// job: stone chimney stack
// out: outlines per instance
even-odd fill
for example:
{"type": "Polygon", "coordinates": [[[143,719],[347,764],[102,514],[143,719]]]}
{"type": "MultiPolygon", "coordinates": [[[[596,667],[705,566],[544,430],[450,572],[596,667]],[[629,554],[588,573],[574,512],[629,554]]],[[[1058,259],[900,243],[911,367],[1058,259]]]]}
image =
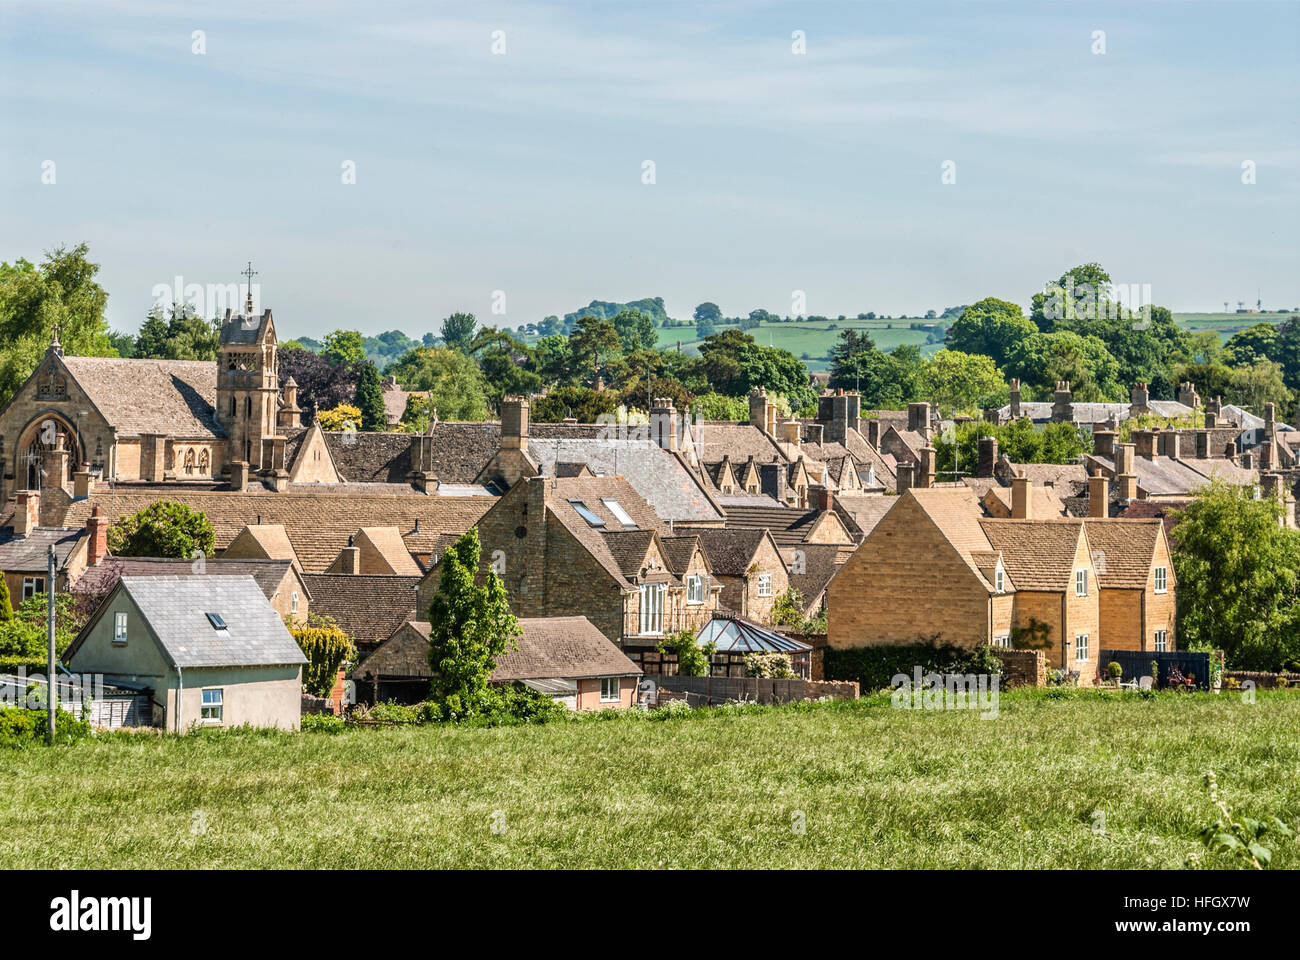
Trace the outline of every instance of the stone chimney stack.
{"type": "Polygon", "coordinates": [[[529,402],[527,398],[516,396],[503,397],[501,408],[501,448],[526,451],[529,433],[529,402]]]}
{"type": "Polygon", "coordinates": [[[1273,443],[1270,439],[1266,439],[1260,446],[1259,469],[1262,471],[1272,471],[1274,468],[1274,447],[1273,443]]]}
{"type": "Polygon", "coordinates": [[[1088,480],[1089,496],[1089,517],[1096,518],[1104,518],[1108,516],[1109,481],[1106,476],[1098,472],[1090,476],[1088,480]]]}
{"type": "Polygon", "coordinates": [[[787,443],[799,448],[801,444],[801,424],[796,420],[782,422],[779,427],[780,439],[787,443]]]}
{"type": "Polygon", "coordinates": [[[341,551],[340,558],[340,573],[347,575],[360,575],[361,569],[360,547],[355,546],[354,540],[350,536],[348,546],[341,551]]]}
{"type": "Polygon", "coordinates": [[[13,536],[20,538],[28,537],[39,525],[40,507],[40,492],[35,490],[26,490],[17,492],[15,507],[12,519],[13,536]]]}
{"type": "Polygon", "coordinates": [[[1055,386],[1054,399],[1051,416],[1052,422],[1069,422],[1073,421],[1072,408],[1072,393],[1069,381],[1057,381],[1055,386]]]}
{"type": "Polygon", "coordinates": [[[1022,475],[1018,475],[1012,478],[1012,519],[1033,520],[1032,497],[1032,485],[1030,480],[1022,475]]]}
{"type": "Polygon", "coordinates": [[[1155,459],[1159,432],[1159,430],[1136,430],[1131,433],[1136,446],[1137,455],[1148,460],[1155,459]]]}
{"type": "Polygon", "coordinates": [[[930,403],[922,401],[908,404],[908,430],[919,434],[928,442],[930,438],[930,403]]]}
{"type": "Polygon", "coordinates": [[[1178,393],[1178,400],[1186,406],[1195,409],[1200,407],[1201,403],[1201,399],[1197,393],[1194,384],[1189,381],[1184,381],[1179,384],[1178,393]]]}
{"type": "Polygon", "coordinates": [[[1236,440],[1231,440],[1226,444],[1225,453],[1225,458],[1232,462],[1236,463],[1238,454],[1237,449],[1237,444],[1236,440]]]}
{"type": "Polygon", "coordinates": [[[1116,435],[1114,431],[1107,429],[1096,429],[1093,434],[1093,451],[1094,455],[1110,459],[1114,458],[1116,435]]]}
{"type": "Polygon", "coordinates": [[[804,424],[805,438],[806,442],[819,445],[823,443],[824,433],[824,425],[820,423],[815,422],[804,424]]]}
{"type": "Polygon", "coordinates": [[[1217,426],[1218,413],[1208,408],[1208,405],[1204,417],[1204,424],[1205,428],[1210,429],[1216,428],[1217,426]]]}
{"type": "Polygon", "coordinates": [[[1266,402],[1264,405],[1264,439],[1272,439],[1275,432],[1275,406],[1273,402],[1266,402]]]}
{"type": "Polygon", "coordinates": [[[760,492],[783,504],[787,503],[788,488],[787,484],[786,465],[780,461],[759,464],[760,492]]]}
{"type": "Polygon", "coordinates": [[[101,515],[99,506],[95,506],[90,517],[87,522],[88,540],[88,550],[87,563],[91,566],[96,566],[108,555],[107,536],[108,520],[101,515]]]}
{"type": "Polygon", "coordinates": [[[775,437],[775,406],[767,397],[765,388],[754,387],[749,398],[750,424],[764,431],[770,436],[775,437]]]}
{"type": "Polygon", "coordinates": [[[249,463],[246,461],[239,460],[230,462],[230,478],[229,483],[232,492],[244,492],[247,487],[249,475],[249,463]]]}
{"type": "Polygon", "coordinates": [[[1246,470],[1251,470],[1255,469],[1255,459],[1253,453],[1248,451],[1240,454],[1239,461],[1240,466],[1246,470]]]}
{"type": "Polygon", "coordinates": [[[977,477],[982,478],[990,478],[994,476],[994,467],[998,458],[998,440],[994,437],[981,437],[978,442],[977,477]]]}
{"type": "Polygon", "coordinates": [[[73,495],[75,499],[86,499],[94,492],[94,477],[89,468],[89,464],[83,463],[73,476],[73,495]]]}
{"type": "Polygon", "coordinates": [[[1020,381],[1015,377],[1010,380],[1010,419],[1014,421],[1021,418],[1021,392],[1020,381]]]}
{"type": "Polygon", "coordinates": [[[875,449],[879,450],[880,439],[882,430],[880,419],[870,419],[867,424],[867,439],[869,444],[875,449]]]}
{"type": "Polygon", "coordinates": [[[53,445],[43,449],[42,458],[42,487],[59,487],[66,491],[70,488],[68,482],[69,474],[69,452],[66,445],[66,437],[62,432],[58,432],[55,437],[53,445]]]}
{"type": "Polygon", "coordinates": [[[1195,450],[1197,459],[1207,459],[1209,456],[1209,431],[1204,429],[1196,431],[1195,450]]]}
{"type": "Polygon", "coordinates": [[[916,486],[924,488],[934,487],[935,473],[935,449],[928,444],[919,451],[920,457],[919,474],[916,480],[916,486]]]}
{"type": "Polygon", "coordinates": [[[1115,466],[1116,474],[1132,474],[1134,470],[1134,462],[1136,450],[1136,444],[1131,443],[1122,443],[1117,446],[1117,454],[1115,458],[1115,466]]]}
{"type": "Polygon", "coordinates": [[[1162,431],[1160,436],[1164,443],[1165,455],[1172,459],[1181,459],[1182,446],[1181,445],[1181,435],[1177,429],[1171,429],[1166,431],[1162,431]]]}
{"type": "Polygon", "coordinates": [[[896,469],[897,485],[897,492],[900,496],[907,490],[913,488],[914,473],[916,465],[909,461],[900,461],[897,465],[896,469]]]}
{"type": "Polygon", "coordinates": [[[1131,399],[1130,418],[1149,411],[1149,389],[1147,383],[1139,381],[1131,389],[1131,399]]]}
{"type": "Polygon", "coordinates": [[[663,449],[670,451],[676,451],[678,447],[678,415],[672,400],[668,398],[655,398],[650,413],[650,420],[651,440],[663,449]]]}

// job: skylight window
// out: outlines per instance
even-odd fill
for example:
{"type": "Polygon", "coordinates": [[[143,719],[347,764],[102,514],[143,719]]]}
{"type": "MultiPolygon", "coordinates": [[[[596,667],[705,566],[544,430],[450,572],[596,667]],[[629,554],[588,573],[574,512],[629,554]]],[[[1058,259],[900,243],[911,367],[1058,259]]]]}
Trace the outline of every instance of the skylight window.
{"type": "Polygon", "coordinates": [[[597,515],[580,499],[570,499],[569,502],[584,520],[592,527],[605,527],[605,521],[597,515]]]}
{"type": "Polygon", "coordinates": [[[610,498],[602,498],[602,502],[618,521],[626,527],[636,528],[636,522],[616,499],[610,498]]]}
{"type": "Polygon", "coordinates": [[[227,625],[222,616],[216,613],[208,612],[206,616],[215,630],[227,630],[227,625]]]}

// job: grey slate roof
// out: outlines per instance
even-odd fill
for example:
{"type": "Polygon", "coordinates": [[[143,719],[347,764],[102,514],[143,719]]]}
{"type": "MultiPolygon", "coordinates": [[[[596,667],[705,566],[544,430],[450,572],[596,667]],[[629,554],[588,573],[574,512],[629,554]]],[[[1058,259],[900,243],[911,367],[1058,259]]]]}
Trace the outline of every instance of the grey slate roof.
{"type": "Polygon", "coordinates": [[[308,661],[252,576],[233,577],[211,576],[207,577],[124,577],[118,582],[145,617],[172,663],[182,668],[199,667],[301,665],[308,661]],[[218,613],[228,626],[226,630],[215,630],[205,614],[218,613]]]}
{"type": "Polygon", "coordinates": [[[48,527],[36,527],[26,538],[12,538],[12,527],[0,528],[0,571],[15,573],[44,572],[48,569],[48,550],[51,545],[55,547],[56,561],[56,570],[62,570],[71,554],[87,531],[81,528],[71,529],[48,527]]]}
{"type": "Polygon", "coordinates": [[[202,573],[195,572],[195,561],[187,559],[120,557],[108,556],[96,566],[88,567],[72,585],[70,592],[75,594],[106,595],[122,577],[137,577],[176,576],[183,577],[216,575],[227,576],[252,576],[268,601],[272,599],[293,562],[287,559],[235,559],[205,558],[202,573]]]}
{"type": "Polygon", "coordinates": [[[585,463],[596,476],[623,476],[638,494],[648,502],[661,520],[680,522],[719,522],[723,517],[710,501],[694,474],[679,459],[650,440],[616,439],[539,439],[535,437],[529,440],[528,451],[545,476],[557,476],[557,464],[585,463]]]}

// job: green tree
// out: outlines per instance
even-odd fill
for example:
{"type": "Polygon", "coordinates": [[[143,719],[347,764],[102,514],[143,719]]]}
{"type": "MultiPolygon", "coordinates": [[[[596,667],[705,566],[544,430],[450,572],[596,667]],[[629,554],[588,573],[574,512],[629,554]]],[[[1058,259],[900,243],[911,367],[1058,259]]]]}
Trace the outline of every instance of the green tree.
{"type": "Polygon", "coordinates": [[[666,636],[657,644],[657,650],[662,654],[676,655],[678,663],[678,674],[684,676],[705,676],[709,674],[711,658],[716,651],[716,643],[711,641],[703,645],[699,644],[694,634],[689,630],[683,630],[677,633],[666,636]]]}
{"type": "Polygon", "coordinates": [[[114,351],[104,317],[108,294],[93,280],[100,267],[87,259],[88,246],[81,244],[72,248],[58,247],[48,252],[39,267],[23,259],[10,263],[0,263],[0,410],[5,406],[42,360],[56,330],[66,354],[84,356],[113,356],[114,351]]]}
{"type": "Polygon", "coordinates": [[[312,696],[321,697],[327,696],[335,684],[339,667],[356,655],[352,640],[333,619],[312,614],[305,623],[290,623],[290,632],[309,661],[303,676],[303,689],[312,696]]]}
{"type": "Polygon", "coordinates": [[[1020,305],[989,297],[967,307],[948,329],[945,342],[948,348],[970,354],[984,354],[1000,367],[1005,363],[1012,348],[1037,331],[1034,323],[1024,317],[1020,305]]]}
{"type": "Polygon", "coordinates": [[[1276,498],[1256,499],[1256,487],[1236,487],[1216,480],[1179,514],[1171,535],[1173,565],[1177,576],[1178,634],[1181,648],[1223,650],[1229,668],[1267,671],[1300,668],[1300,532],[1281,526],[1282,507],[1276,498]]]}
{"type": "Polygon", "coordinates": [[[334,366],[359,367],[365,360],[364,339],[358,331],[346,330],[336,330],[326,336],[320,353],[334,366]]]}
{"type": "Polygon", "coordinates": [[[445,714],[452,717],[471,714],[482,708],[488,697],[488,683],[500,656],[516,647],[521,631],[510,608],[504,583],[495,572],[488,570],[482,586],[475,584],[481,551],[477,528],[471,528],[442,556],[439,587],[429,607],[430,639],[429,661],[433,674],[430,697],[442,706],[445,714]]]}
{"type": "Polygon", "coordinates": [[[427,391],[429,405],[437,409],[439,418],[445,420],[481,421],[487,417],[486,385],[479,369],[472,359],[463,352],[448,348],[430,348],[420,347],[409,352],[389,367],[387,372],[396,378],[408,390],[427,391]]]}
{"type": "Polygon", "coordinates": [[[635,309],[627,309],[620,312],[613,318],[612,323],[619,337],[622,348],[625,353],[632,353],[640,350],[651,349],[656,345],[658,335],[653,318],[635,309]]]}
{"type": "Polygon", "coordinates": [[[444,319],[440,330],[441,336],[446,346],[464,353],[468,351],[472,339],[478,322],[472,313],[457,312],[444,319]]]}
{"type": "Polygon", "coordinates": [[[537,422],[560,422],[571,416],[583,423],[595,423],[600,416],[614,413],[618,406],[618,395],[610,391],[597,391],[590,388],[576,385],[565,385],[557,388],[534,400],[530,412],[532,419],[537,422]]]}
{"type": "Polygon", "coordinates": [[[619,335],[612,322],[602,318],[587,315],[579,318],[569,339],[569,346],[574,363],[581,379],[593,384],[601,368],[619,353],[621,346],[619,335]]]}
{"type": "Polygon", "coordinates": [[[187,505],[176,501],[161,500],[113,524],[108,530],[108,545],[111,553],[118,556],[188,558],[207,557],[213,554],[215,539],[213,527],[204,513],[194,510],[187,505]]]}
{"type": "Polygon", "coordinates": [[[365,360],[360,366],[358,383],[353,403],[361,412],[361,429],[368,431],[381,431],[386,429],[387,419],[380,377],[373,363],[365,360]]]}
{"type": "Polygon", "coordinates": [[[1251,365],[1260,360],[1273,360],[1278,353],[1278,326],[1268,322],[1261,322],[1238,332],[1229,339],[1224,347],[1224,358],[1231,366],[1251,365]]]}
{"type": "Polygon", "coordinates": [[[220,336],[218,324],[200,319],[193,304],[172,305],[170,319],[166,318],[161,305],[155,305],[148,314],[134,343],[132,355],[139,358],[195,360],[215,361],[218,357],[220,336]]]}
{"type": "Polygon", "coordinates": [[[1034,387],[1041,393],[1050,395],[1056,382],[1062,380],[1071,382],[1073,400],[1084,402],[1119,400],[1126,394],[1118,381],[1119,366],[1101,340],[1091,336],[1082,336],[1066,329],[1054,332],[1033,334],[1011,347],[1004,369],[1006,374],[1034,387]]]}
{"type": "Polygon", "coordinates": [[[934,354],[925,365],[923,377],[925,392],[944,409],[957,411],[982,409],[998,405],[1008,389],[992,358],[977,354],[969,354],[949,349],[941,349],[934,354]]]}
{"type": "Polygon", "coordinates": [[[5,578],[3,571],[0,571],[0,622],[4,622],[11,619],[13,615],[10,593],[5,578]]]}
{"type": "Polygon", "coordinates": [[[715,303],[706,301],[698,305],[695,309],[693,315],[693,319],[697,325],[707,321],[715,325],[722,320],[722,312],[719,306],[715,303]]]}

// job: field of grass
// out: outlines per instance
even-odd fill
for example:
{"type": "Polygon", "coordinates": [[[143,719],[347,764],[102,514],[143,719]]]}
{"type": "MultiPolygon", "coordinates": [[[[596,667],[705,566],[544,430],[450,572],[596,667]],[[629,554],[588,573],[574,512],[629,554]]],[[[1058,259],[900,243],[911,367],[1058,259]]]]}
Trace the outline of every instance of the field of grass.
{"type": "MultiPolygon", "coordinates": [[[[1241,816],[1279,816],[1294,825],[1300,813],[1300,694],[1261,692],[1255,705],[1230,695],[1133,695],[1027,691],[1004,694],[996,720],[971,712],[895,711],[884,698],[777,708],[727,708],[657,721],[626,717],[514,728],[394,727],[305,734],[233,732],[214,736],[118,735],[69,747],[0,750],[0,865],[63,867],[423,867],[790,868],[840,867],[1179,868],[1213,813],[1200,785],[1204,771],[1215,768],[1224,794],[1241,816]],[[1097,810],[1104,812],[1104,834],[1094,831],[1097,810]]],[[[1274,867],[1300,867],[1294,842],[1275,850],[1274,867]]]]}

